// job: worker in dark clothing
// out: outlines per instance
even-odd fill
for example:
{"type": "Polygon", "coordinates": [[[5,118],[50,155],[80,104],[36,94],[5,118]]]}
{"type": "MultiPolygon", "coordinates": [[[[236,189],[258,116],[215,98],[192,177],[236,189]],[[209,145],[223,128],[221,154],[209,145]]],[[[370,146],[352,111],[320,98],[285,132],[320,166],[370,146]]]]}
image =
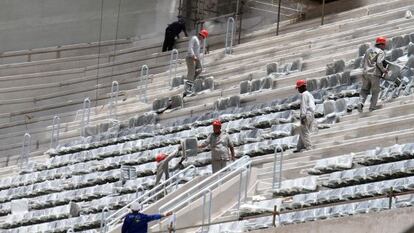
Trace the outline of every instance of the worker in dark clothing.
{"type": "Polygon", "coordinates": [[[175,38],[179,39],[179,34],[182,32],[184,32],[185,37],[189,37],[188,36],[185,26],[185,21],[183,17],[182,16],[178,16],[178,21],[173,22],[173,23],[168,25],[165,32],[165,37],[163,45],[162,52],[164,52],[172,50],[175,43],[175,38]]]}
{"type": "Polygon", "coordinates": [[[166,217],[172,215],[172,212],[168,212],[165,214],[160,214],[148,215],[141,213],[140,214],[141,208],[141,207],[139,203],[133,203],[131,206],[132,213],[127,214],[124,220],[124,222],[122,228],[122,233],[147,233],[148,231],[148,223],[152,221],[162,219],[160,218],[166,217]]]}

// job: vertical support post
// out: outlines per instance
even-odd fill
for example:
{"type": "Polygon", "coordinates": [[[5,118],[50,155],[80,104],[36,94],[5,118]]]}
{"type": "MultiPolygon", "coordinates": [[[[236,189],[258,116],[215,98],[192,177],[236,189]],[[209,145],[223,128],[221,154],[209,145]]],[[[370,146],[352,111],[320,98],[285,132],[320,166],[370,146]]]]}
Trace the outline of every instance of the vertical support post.
{"type": "Polygon", "coordinates": [[[143,65],[141,68],[140,76],[139,81],[138,88],[137,88],[139,92],[139,100],[142,102],[147,103],[147,86],[149,69],[147,65],[143,65]]]}
{"type": "Polygon", "coordinates": [[[240,209],[242,198],[242,186],[243,176],[243,172],[244,171],[240,172],[239,185],[239,193],[238,197],[237,210],[241,210],[240,209]]]}
{"type": "Polygon", "coordinates": [[[203,196],[203,200],[202,219],[202,232],[208,232],[209,228],[209,226],[211,223],[211,218],[212,200],[212,194],[211,190],[208,190],[203,196]],[[205,221],[207,216],[207,224],[205,221]],[[207,196],[208,193],[208,198],[207,196]],[[207,209],[207,214],[206,212],[207,209]],[[205,228],[206,226],[206,230],[205,228]]]}
{"type": "Polygon", "coordinates": [[[106,218],[106,214],[104,213],[109,211],[108,207],[104,207],[102,210],[101,215],[100,231],[100,233],[106,233],[107,231],[106,218]]]}
{"type": "Polygon", "coordinates": [[[282,175],[283,157],[283,149],[280,145],[276,145],[274,154],[273,169],[272,190],[273,188],[273,190],[281,187],[282,175]],[[278,149],[280,149],[280,156],[278,156],[278,149]]]}
{"type": "Polygon", "coordinates": [[[241,6],[239,2],[241,0],[238,0],[238,4],[237,2],[238,8],[237,10],[238,14],[237,12],[237,17],[239,21],[238,34],[238,44],[242,43],[241,42],[242,25],[243,11],[244,2],[243,1],[241,6]]]}
{"type": "Polygon", "coordinates": [[[29,158],[31,150],[31,145],[32,143],[31,136],[29,133],[25,133],[23,138],[21,154],[20,156],[19,163],[20,168],[23,168],[25,164],[26,165],[27,165],[29,158]]]}
{"type": "Polygon", "coordinates": [[[50,145],[50,149],[56,149],[58,147],[59,143],[60,125],[60,120],[61,120],[59,116],[54,116],[52,124],[51,141],[50,145]]]}
{"type": "Polygon", "coordinates": [[[321,21],[321,25],[324,25],[325,11],[325,0],[323,0],[322,3],[322,12],[321,21]]]}
{"type": "Polygon", "coordinates": [[[91,102],[89,98],[90,97],[88,97],[84,99],[83,105],[82,116],[80,124],[80,136],[83,137],[85,136],[85,130],[86,126],[88,126],[90,118],[90,108],[91,102]]]}
{"type": "Polygon", "coordinates": [[[281,0],[279,0],[278,7],[277,19],[277,23],[276,36],[277,36],[279,35],[280,21],[281,3],[282,5],[281,0]]]}
{"type": "Polygon", "coordinates": [[[109,104],[108,108],[109,112],[109,118],[112,119],[116,119],[117,117],[117,108],[119,92],[119,84],[117,81],[113,81],[112,83],[109,104]]]}
{"type": "Polygon", "coordinates": [[[272,226],[275,227],[276,227],[276,215],[278,215],[277,211],[277,207],[275,204],[274,207],[272,215],[273,215],[272,222],[272,226]]]}
{"type": "Polygon", "coordinates": [[[202,51],[200,51],[201,61],[201,65],[203,71],[204,69],[204,63],[205,65],[204,59],[206,52],[207,42],[207,38],[204,38],[203,41],[202,51]]]}
{"type": "Polygon", "coordinates": [[[226,29],[225,44],[225,53],[226,55],[232,53],[233,39],[234,35],[235,21],[233,17],[229,17],[227,21],[226,29]]]}
{"type": "Polygon", "coordinates": [[[169,65],[169,76],[170,86],[172,89],[173,80],[176,76],[177,67],[178,65],[178,61],[179,53],[177,49],[173,49],[171,53],[169,65]],[[174,73],[173,71],[174,69],[174,73]]]}

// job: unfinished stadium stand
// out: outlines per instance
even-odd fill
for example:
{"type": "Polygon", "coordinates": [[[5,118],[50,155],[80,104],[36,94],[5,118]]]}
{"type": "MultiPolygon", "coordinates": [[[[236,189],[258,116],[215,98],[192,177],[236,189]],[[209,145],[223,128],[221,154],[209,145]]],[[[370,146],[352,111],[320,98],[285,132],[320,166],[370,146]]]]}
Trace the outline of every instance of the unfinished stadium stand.
{"type": "MultiPolygon", "coordinates": [[[[204,59],[205,71],[196,96],[182,99],[180,95],[183,89],[180,79],[186,72],[184,60],[186,41],[179,42],[177,72],[169,75],[170,53],[154,53],[156,45],[142,46],[131,40],[105,41],[99,54],[95,43],[2,54],[1,83],[0,147],[2,163],[0,182],[0,230],[7,233],[38,232],[119,232],[122,220],[132,203],[139,202],[147,213],[174,211],[173,217],[151,224],[151,232],[163,232],[172,223],[178,232],[274,232],[305,231],[311,226],[330,233],[329,222],[345,227],[341,219],[372,216],[363,229],[376,229],[374,218],[389,222],[388,226],[381,225],[386,232],[402,231],[414,223],[406,217],[413,213],[414,197],[414,98],[414,20],[408,12],[414,12],[414,1],[410,0],[371,1],[355,9],[326,16],[324,26],[318,26],[320,18],[291,24],[282,24],[281,36],[274,36],[274,26],[244,36],[241,44],[234,46],[231,55],[224,56],[223,35],[212,36],[210,44],[213,49],[204,59]],[[210,122],[219,117],[234,143],[238,159],[217,173],[211,175],[210,154],[206,149],[197,154],[191,153],[182,170],[175,171],[169,179],[155,186],[156,154],[174,151],[185,138],[204,140],[211,130],[210,122]],[[387,59],[394,62],[391,75],[400,79],[399,84],[383,79],[380,100],[382,108],[373,112],[358,113],[356,109],[361,83],[360,58],[375,37],[382,35],[391,39],[386,51],[387,59]],[[316,115],[319,131],[311,137],[316,146],[313,150],[296,153],[299,99],[293,85],[297,79],[306,79],[317,104],[316,115]],[[51,142],[52,121],[57,111],[60,119],[59,136],[51,142]],[[137,82],[143,65],[150,67],[147,83],[137,82]],[[170,97],[175,107],[158,115],[155,110],[165,107],[170,97]],[[32,143],[22,145],[23,136],[29,128],[32,143]],[[86,97],[91,97],[91,108],[82,106],[86,97]],[[179,86],[170,88],[171,78],[175,78],[179,86]],[[402,216],[406,221],[394,220],[395,216],[402,216]],[[147,85],[146,94],[141,85],[147,85]]],[[[170,165],[170,170],[179,162],[175,158],[170,165]]]]}

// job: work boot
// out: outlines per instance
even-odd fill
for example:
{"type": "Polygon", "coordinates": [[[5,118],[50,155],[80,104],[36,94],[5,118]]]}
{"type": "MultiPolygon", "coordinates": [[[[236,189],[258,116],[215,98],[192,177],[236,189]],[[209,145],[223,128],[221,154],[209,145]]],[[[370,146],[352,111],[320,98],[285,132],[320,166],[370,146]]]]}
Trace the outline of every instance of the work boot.
{"type": "Polygon", "coordinates": [[[363,104],[361,103],[360,102],[357,106],[357,108],[358,112],[362,113],[363,111],[363,104]]]}
{"type": "Polygon", "coordinates": [[[371,112],[382,108],[382,105],[376,105],[375,107],[371,107],[369,108],[369,112],[371,112]]]}

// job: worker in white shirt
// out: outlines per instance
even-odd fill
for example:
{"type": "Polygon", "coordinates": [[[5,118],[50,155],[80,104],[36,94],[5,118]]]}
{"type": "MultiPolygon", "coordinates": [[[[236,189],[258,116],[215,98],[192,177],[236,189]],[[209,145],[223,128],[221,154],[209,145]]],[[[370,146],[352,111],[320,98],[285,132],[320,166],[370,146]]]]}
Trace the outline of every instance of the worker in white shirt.
{"type": "Polygon", "coordinates": [[[205,39],[208,37],[208,31],[204,29],[199,32],[198,36],[193,36],[189,41],[188,51],[187,54],[186,58],[187,70],[187,74],[184,91],[184,96],[191,96],[195,94],[193,87],[194,87],[194,82],[196,78],[200,75],[202,71],[200,52],[200,43],[205,39]]]}
{"type": "Polygon", "coordinates": [[[314,125],[314,113],[316,108],[314,98],[311,93],[307,91],[306,80],[298,80],[296,83],[296,88],[301,95],[300,112],[300,121],[301,123],[299,132],[300,136],[297,148],[298,152],[303,149],[309,150],[313,148],[312,142],[311,141],[310,134],[314,125]]]}

